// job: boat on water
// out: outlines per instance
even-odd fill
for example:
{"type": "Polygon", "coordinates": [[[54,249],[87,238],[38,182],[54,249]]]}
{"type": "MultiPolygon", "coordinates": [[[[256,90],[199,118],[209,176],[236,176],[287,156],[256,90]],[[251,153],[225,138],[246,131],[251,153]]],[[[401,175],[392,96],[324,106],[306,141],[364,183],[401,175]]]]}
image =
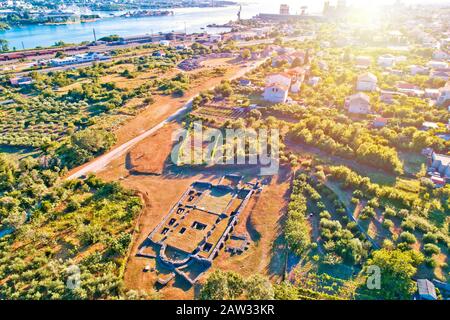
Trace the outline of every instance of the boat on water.
{"type": "Polygon", "coordinates": [[[163,16],[173,15],[175,13],[173,11],[165,10],[139,10],[141,11],[128,12],[120,16],[120,17],[129,18],[150,17],[163,16]]]}

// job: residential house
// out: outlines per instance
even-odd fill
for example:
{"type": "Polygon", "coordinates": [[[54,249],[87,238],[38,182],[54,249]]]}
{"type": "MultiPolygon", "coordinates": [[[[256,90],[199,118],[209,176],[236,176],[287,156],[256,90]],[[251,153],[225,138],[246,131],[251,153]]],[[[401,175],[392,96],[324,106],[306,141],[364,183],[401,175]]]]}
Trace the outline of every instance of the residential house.
{"type": "Polygon", "coordinates": [[[450,156],[442,154],[438,154],[433,151],[429,160],[429,166],[427,171],[431,178],[435,184],[440,186],[446,183],[450,177],[450,156]]]}
{"type": "Polygon", "coordinates": [[[296,93],[298,93],[305,78],[306,72],[305,68],[301,67],[294,67],[296,68],[289,69],[284,72],[290,76],[291,76],[292,81],[290,82],[292,83],[291,88],[291,92],[296,93]]]}
{"type": "Polygon", "coordinates": [[[158,42],[160,43],[159,44],[163,46],[167,46],[166,47],[170,46],[171,42],[168,40],[162,40],[158,42]]]}
{"type": "Polygon", "coordinates": [[[290,56],[286,55],[279,55],[273,58],[272,59],[272,67],[276,67],[283,63],[290,65],[292,64],[293,60],[290,56]]]}
{"type": "Polygon", "coordinates": [[[424,97],[427,98],[431,99],[436,100],[439,98],[439,89],[437,89],[427,88],[426,90],[425,88],[425,93],[424,97]]]}
{"type": "Polygon", "coordinates": [[[321,78],[316,76],[313,76],[315,77],[311,77],[308,81],[308,84],[314,87],[318,85],[321,80],[321,78]]]}
{"type": "Polygon", "coordinates": [[[367,114],[371,112],[370,100],[369,96],[363,93],[358,93],[356,94],[351,96],[346,99],[345,105],[350,113],[361,114],[367,114]]]}
{"type": "Polygon", "coordinates": [[[444,69],[448,68],[448,63],[441,61],[429,61],[427,64],[428,67],[434,69],[444,69]]]}
{"type": "Polygon", "coordinates": [[[396,85],[398,92],[403,93],[409,96],[423,96],[424,94],[424,90],[422,90],[417,86],[416,85],[400,81],[396,83],[396,85]]]}
{"type": "Polygon", "coordinates": [[[387,104],[392,104],[394,101],[394,94],[391,92],[382,92],[380,96],[380,101],[387,104]]]}
{"type": "Polygon", "coordinates": [[[437,123],[433,122],[426,121],[422,123],[422,130],[429,131],[427,130],[437,129],[439,127],[437,123]]]}
{"type": "Polygon", "coordinates": [[[434,52],[432,57],[436,60],[446,60],[450,59],[450,54],[446,52],[441,50],[438,50],[434,52]]]}
{"type": "Polygon", "coordinates": [[[421,300],[437,300],[436,289],[433,283],[430,281],[426,279],[418,279],[417,282],[417,290],[418,298],[421,300]]]}
{"type": "Polygon", "coordinates": [[[328,70],[328,64],[324,61],[322,60],[318,62],[318,67],[321,69],[319,70],[326,71],[328,70]]]}
{"type": "Polygon", "coordinates": [[[395,58],[395,62],[398,63],[405,62],[407,61],[407,57],[403,55],[399,56],[396,56],[395,58]]]}
{"type": "Polygon", "coordinates": [[[212,42],[218,42],[222,41],[222,36],[219,34],[210,34],[209,37],[209,41],[212,42]]]}
{"type": "Polygon", "coordinates": [[[306,62],[305,60],[306,56],[305,52],[301,51],[297,51],[291,52],[287,51],[283,51],[279,52],[279,55],[273,58],[272,61],[272,65],[273,67],[277,66],[281,63],[286,63],[290,65],[295,61],[297,60],[302,65],[306,62]]]}
{"type": "Polygon", "coordinates": [[[166,55],[166,53],[162,50],[158,50],[154,52],[153,53],[152,55],[156,57],[165,57],[166,55]]]}
{"type": "Polygon", "coordinates": [[[377,87],[377,77],[373,74],[369,72],[358,76],[356,88],[356,90],[361,91],[375,91],[377,87]]]}
{"type": "Polygon", "coordinates": [[[384,54],[386,55],[379,56],[377,61],[379,66],[386,67],[392,67],[394,66],[396,61],[396,57],[394,55],[388,54],[384,54]]]}
{"type": "Polygon", "coordinates": [[[256,60],[261,58],[261,52],[256,51],[252,51],[254,52],[251,52],[251,58],[252,60],[256,60]]]}
{"type": "Polygon", "coordinates": [[[110,59],[110,55],[94,52],[87,52],[89,53],[79,54],[70,57],[51,59],[49,62],[50,65],[56,67],[61,66],[65,66],[74,64],[78,64],[91,62],[96,61],[102,61],[110,59]]]}
{"type": "Polygon", "coordinates": [[[279,83],[289,87],[291,84],[291,78],[289,74],[285,73],[277,73],[275,74],[271,74],[266,77],[265,81],[267,85],[269,85],[275,83],[279,83]]]}
{"type": "Polygon", "coordinates": [[[271,57],[273,55],[275,51],[271,46],[267,46],[262,52],[262,56],[265,58],[271,57]]]}
{"type": "Polygon", "coordinates": [[[291,87],[290,91],[293,93],[299,93],[301,88],[302,82],[300,79],[295,79],[292,84],[291,87]]]}
{"type": "Polygon", "coordinates": [[[297,51],[292,53],[291,52],[290,57],[291,57],[293,61],[298,60],[302,65],[310,61],[305,61],[306,57],[306,56],[305,52],[301,51],[297,51]]]}
{"type": "Polygon", "coordinates": [[[416,74],[423,75],[428,75],[430,72],[429,68],[422,66],[414,65],[410,65],[412,66],[409,66],[411,76],[412,75],[418,75],[416,74]]]}
{"type": "Polygon", "coordinates": [[[437,69],[432,71],[430,78],[433,79],[439,79],[444,80],[446,81],[450,79],[450,68],[445,68],[447,69],[437,69]]]}
{"type": "Polygon", "coordinates": [[[10,81],[11,85],[16,86],[24,86],[32,84],[34,81],[32,77],[14,77],[16,78],[11,78],[10,81]]]}
{"type": "Polygon", "coordinates": [[[372,126],[376,128],[381,128],[387,125],[388,121],[388,119],[387,118],[379,117],[377,118],[375,118],[372,123],[372,126]]]}
{"type": "Polygon", "coordinates": [[[320,43],[320,47],[323,48],[327,48],[331,47],[331,43],[328,41],[321,41],[320,43]]]}
{"type": "Polygon", "coordinates": [[[253,39],[256,37],[258,37],[258,34],[255,32],[249,31],[245,31],[247,32],[241,32],[233,33],[232,39],[237,41],[242,40],[246,40],[253,39]]]}
{"type": "Polygon", "coordinates": [[[263,99],[266,101],[274,103],[285,103],[287,100],[288,96],[289,86],[281,83],[271,83],[273,84],[266,85],[263,95],[263,99]]]}
{"type": "Polygon", "coordinates": [[[439,89],[439,96],[437,100],[437,104],[440,105],[444,105],[450,101],[450,84],[447,84],[446,86],[439,89]]]}

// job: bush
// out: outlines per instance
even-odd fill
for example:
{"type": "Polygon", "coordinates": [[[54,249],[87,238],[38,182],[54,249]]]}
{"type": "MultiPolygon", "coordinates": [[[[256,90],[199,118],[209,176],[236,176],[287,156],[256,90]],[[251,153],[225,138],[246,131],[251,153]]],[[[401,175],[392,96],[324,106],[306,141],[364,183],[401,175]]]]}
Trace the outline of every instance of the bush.
{"type": "Polygon", "coordinates": [[[326,207],[324,203],[322,202],[318,202],[317,204],[317,208],[320,210],[322,210],[326,209],[326,207]]]}
{"type": "Polygon", "coordinates": [[[429,256],[432,256],[434,254],[438,254],[442,251],[440,249],[437,245],[429,243],[424,245],[424,253],[429,256]]]}
{"type": "Polygon", "coordinates": [[[79,210],[81,206],[79,202],[75,200],[71,199],[66,208],[66,211],[69,212],[73,212],[79,210]]]}
{"type": "Polygon", "coordinates": [[[415,230],[415,224],[410,220],[405,220],[401,223],[401,227],[403,230],[410,231],[411,231],[411,232],[415,230]]]}
{"type": "Polygon", "coordinates": [[[414,244],[417,240],[415,236],[411,233],[407,231],[405,231],[401,233],[399,239],[400,237],[400,241],[409,244],[414,244]]]}
{"type": "Polygon", "coordinates": [[[406,209],[401,209],[397,214],[397,216],[401,218],[402,219],[406,218],[409,214],[409,211],[406,209]]]}
{"type": "Polygon", "coordinates": [[[383,215],[386,217],[395,217],[397,214],[395,210],[393,208],[387,207],[384,212],[383,215]]]}
{"type": "Polygon", "coordinates": [[[373,198],[369,200],[367,204],[369,206],[373,208],[378,208],[379,206],[379,202],[378,198],[373,198]]]}
{"type": "Polygon", "coordinates": [[[364,220],[366,220],[372,218],[376,216],[376,212],[375,212],[374,208],[370,207],[371,206],[365,206],[361,212],[360,217],[360,218],[364,220]]]}
{"type": "Polygon", "coordinates": [[[362,199],[363,197],[363,192],[360,190],[357,190],[353,191],[353,197],[357,199],[362,199]]]}
{"type": "Polygon", "coordinates": [[[431,257],[429,257],[425,259],[425,264],[430,268],[435,268],[437,266],[437,262],[431,257]]]}
{"type": "Polygon", "coordinates": [[[384,228],[385,228],[389,230],[394,227],[394,224],[392,220],[386,219],[385,219],[382,224],[384,228]]]}
{"type": "Polygon", "coordinates": [[[331,218],[331,214],[327,211],[322,211],[320,214],[320,218],[332,219],[331,218]]]}
{"type": "Polygon", "coordinates": [[[358,230],[358,226],[356,222],[352,221],[348,223],[346,227],[347,229],[351,231],[355,231],[358,230]]]}
{"type": "Polygon", "coordinates": [[[426,243],[432,243],[436,244],[438,241],[438,236],[435,234],[428,232],[423,237],[423,242],[426,243]]]}

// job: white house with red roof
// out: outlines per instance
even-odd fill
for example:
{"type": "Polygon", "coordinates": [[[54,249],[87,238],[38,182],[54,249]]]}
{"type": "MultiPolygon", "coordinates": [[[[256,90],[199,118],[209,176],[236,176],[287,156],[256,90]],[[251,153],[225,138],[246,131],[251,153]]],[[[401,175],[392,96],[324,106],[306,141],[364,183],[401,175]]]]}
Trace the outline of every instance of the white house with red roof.
{"type": "Polygon", "coordinates": [[[359,75],[358,77],[356,87],[357,91],[375,91],[377,88],[377,77],[373,74],[369,72],[359,75]]]}
{"type": "Polygon", "coordinates": [[[263,99],[266,101],[274,103],[284,103],[287,101],[289,89],[289,86],[284,84],[278,83],[271,83],[273,84],[266,85],[266,86],[263,93],[263,99]]]}
{"type": "Polygon", "coordinates": [[[278,83],[282,84],[286,86],[290,86],[291,84],[291,76],[287,73],[283,72],[281,73],[277,73],[266,76],[266,81],[265,79],[266,85],[269,85],[274,83],[278,83]]]}
{"type": "Polygon", "coordinates": [[[450,59],[450,54],[446,52],[441,50],[438,50],[433,53],[433,59],[438,60],[446,60],[450,59]]]}
{"type": "Polygon", "coordinates": [[[450,103],[450,84],[447,84],[446,86],[439,89],[439,95],[437,100],[437,104],[440,105],[445,105],[446,103],[450,103]]]}

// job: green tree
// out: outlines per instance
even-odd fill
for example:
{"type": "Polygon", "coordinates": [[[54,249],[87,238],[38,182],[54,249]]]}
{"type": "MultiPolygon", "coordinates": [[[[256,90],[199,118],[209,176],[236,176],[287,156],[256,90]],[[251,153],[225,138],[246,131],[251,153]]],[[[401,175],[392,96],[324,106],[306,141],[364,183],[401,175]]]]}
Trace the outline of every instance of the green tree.
{"type": "Polygon", "coordinates": [[[274,286],[274,296],[276,300],[297,300],[299,299],[299,295],[298,290],[295,286],[290,283],[286,281],[285,281],[280,284],[274,286]]]}
{"type": "Polygon", "coordinates": [[[199,299],[202,300],[228,300],[235,299],[241,296],[243,292],[244,288],[244,281],[241,276],[233,272],[224,272],[220,270],[216,270],[207,279],[200,292],[199,299]]]}
{"type": "Polygon", "coordinates": [[[241,58],[244,59],[249,59],[251,57],[251,53],[249,49],[244,49],[241,53],[241,58]]]}
{"type": "Polygon", "coordinates": [[[248,278],[245,283],[246,293],[246,298],[250,300],[274,300],[274,290],[272,285],[270,281],[265,277],[259,274],[255,274],[248,278]]]}
{"type": "Polygon", "coordinates": [[[419,253],[410,250],[406,251],[396,250],[381,249],[374,252],[372,258],[367,262],[367,266],[376,266],[380,268],[381,274],[381,286],[379,290],[370,290],[370,295],[384,299],[410,299],[415,290],[415,285],[412,278],[417,271],[417,266],[424,261],[423,255],[419,253]]]}
{"type": "Polygon", "coordinates": [[[5,52],[9,51],[9,46],[8,41],[4,39],[0,39],[0,52],[5,52]]]}

